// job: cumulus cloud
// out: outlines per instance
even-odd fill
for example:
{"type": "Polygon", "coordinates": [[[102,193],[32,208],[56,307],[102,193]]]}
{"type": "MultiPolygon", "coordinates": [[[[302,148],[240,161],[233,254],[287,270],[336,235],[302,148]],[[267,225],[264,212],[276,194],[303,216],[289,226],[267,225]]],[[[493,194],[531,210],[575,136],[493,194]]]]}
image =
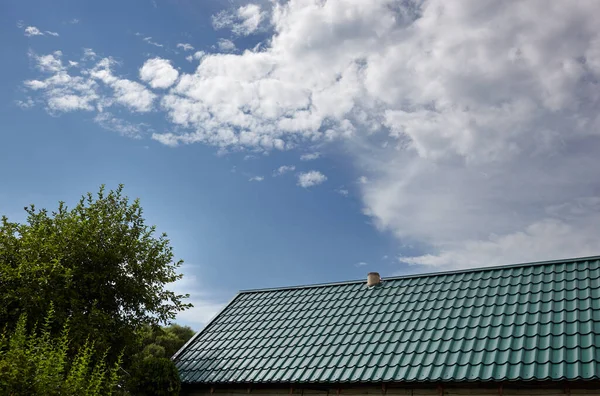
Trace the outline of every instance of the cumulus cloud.
{"type": "Polygon", "coordinates": [[[313,170],[308,172],[302,173],[299,174],[297,184],[301,187],[306,188],[318,185],[323,183],[328,179],[325,175],[318,171],[313,170]]]}
{"type": "Polygon", "coordinates": [[[264,180],[264,176],[252,176],[254,177],[250,177],[249,180],[251,182],[262,182],[264,180]]]}
{"type": "Polygon", "coordinates": [[[222,38],[218,40],[217,45],[219,50],[223,52],[232,52],[236,50],[236,46],[231,40],[222,38]]]}
{"type": "MultiPolygon", "coordinates": [[[[48,35],[56,37],[60,36],[59,35],[59,33],[50,31],[45,31],[43,32],[38,28],[34,26],[28,26],[24,28],[24,35],[28,37],[37,36],[43,36],[48,35]]],[[[17,24],[18,28],[23,28],[24,26],[21,20],[17,24]]]]}
{"type": "MultiPolygon", "coordinates": [[[[112,71],[112,66],[116,63],[109,58],[102,59],[91,67],[83,67],[77,62],[68,61],[68,68],[62,61],[62,51],[56,51],[47,55],[38,55],[32,52],[29,54],[37,69],[44,73],[45,78],[27,80],[23,83],[26,88],[41,95],[41,102],[45,104],[48,111],[54,114],[80,110],[101,112],[104,108],[119,104],[134,112],[147,112],[151,110],[156,96],[140,83],[115,76],[112,71]]],[[[88,61],[96,56],[91,49],[85,49],[83,60],[88,61]]],[[[100,125],[110,125],[106,121],[102,123],[97,120],[100,125]]],[[[116,129],[116,126],[107,129],[116,129]]],[[[101,116],[98,120],[104,120],[101,116]]]]}
{"type": "Polygon", "coordinates": [[[97,55],[91,48],[84,48],[83,51],[83,55],[82,59],[85,60],[94,59],[98,56],[97,55]]]}
{"type": "Polygon", "coordinates": [[[45,34],[36,27],[32,26],[27,26],[24,31],[25,36],[31,37],[32,36],[42,36],[45,34]]]}
{"type": "Polygon", "coordinates": [[[109,102],[113,101],[126,107],[135,112],[147,112],[152,110],[156,95],[150,91],[144,86],[137,82],[115,76],[112,72],[112,67],[115,63],[111,58],[104,58],[98,62],[94,68],[89,73],[92,78],[101,81],[108,86],[112,88],[114,93],[112,98],[106,98],[109,102]]]}
{"type": "Polygon", "coordinates": [[[280,167],[273,171],[273,177],[281,176],[289,172],[293,172],[296,169],[294,165],[283,165],[285,166],[280,166],[280,167]]]}
{"type": "Polygon", "coordinates": [[[215,29],[229,29],[236,35],[246,36],[255,33],[259,28],[261,24],[266,18],[266,13],[262,11],[260,5],[254,4],[249,4],[232,11],[222,11],[212,17],[212,24],[215,29]]]}
{"type": "Polygon", "coordinates": [[[40,92],[49,112],[53,113],[60,112],[69,112],[79,110],[89,111],[94,109],[94,104],[99,98],[97,90],[97,84],[93,81],[81,76],[74,76],[69,74],[61,59],[62,55],[60,50],[48,55],[39,56],[30,52],[30,56],[34,61],[38,69],[51,76],[41,79],[28,80],[24,82],[25,87],[33,92],[40,92]]]}
{"type": "Polygon", "coordinates": [[[191,62],[194,60],[200,60],[206,55],[204,51],[196,51],[193,55],[189,55],[185,58],[190,62],[191,62]]]}
{"type": "MultiPolygon", "coordinates": [[[[600,32],[597,28],[600,10],[594,0],[580,0],[568,6],[537,0],[507,4],[489,0],[454,1],[346,0],[324,2],[298,1],[275,2],[268,18],[274,32],[259,49],[204,55],[193,73],[182,73],[176,83],[156,101],[174,127],[170,133],[152,135],[156,140],[169,145],[204,143],[223,149],[284,150],[341,142],[356,175],[364,175],[364,183],[357,183],[365,212],[378,228],[422,249],[423,255],[401,258],[406,263],[426,266],[455,267],[588,254],[600,235],[596,219],[600,210],[594,203],[600,189],[596,169],[600,169],[600,128],[598,82],[600,78],[600,32]]],[[[35,79],[30,88],[47,96],[46,79],[35,79]]],[[[233,28],[238,21],[237,9],[231,20],[215,27],[233,28]]],[[[43,73],[54,73],[51,58],[43,73]]]]}
{"type": "Polygon", "coordinates": [[[194,49],[194,48],[191,44],[185,43],[179,43],[175,46],[178,48],[180,48],[185,51],[190,51],[194,49]]]}
{"type": "Polygon", "coordinates": [[[146,61],[140,70],[140,79],[148,83],[153,88],[160,88],[164,89],[169,87],[174,84],[177,79],[179,74],[177,70],[174,69],[169,60],[158,58],[154,58],[146,61]]]}

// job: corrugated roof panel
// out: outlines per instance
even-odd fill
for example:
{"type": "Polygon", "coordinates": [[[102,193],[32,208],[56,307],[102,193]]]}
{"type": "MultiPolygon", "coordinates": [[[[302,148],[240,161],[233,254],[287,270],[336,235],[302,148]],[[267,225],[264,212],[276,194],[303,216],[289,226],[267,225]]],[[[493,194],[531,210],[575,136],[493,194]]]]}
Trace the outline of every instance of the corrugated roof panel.
{"type": "Polygon", "coordinates": [[[447,381],[585,380],[598,379],[600,359],[600,257],[553,262],[387,279],[379,286],[367,288],[363,282],[355,282],[242,292],[202,331],[174,359],[184,383],[309,383],[447,381]]]}

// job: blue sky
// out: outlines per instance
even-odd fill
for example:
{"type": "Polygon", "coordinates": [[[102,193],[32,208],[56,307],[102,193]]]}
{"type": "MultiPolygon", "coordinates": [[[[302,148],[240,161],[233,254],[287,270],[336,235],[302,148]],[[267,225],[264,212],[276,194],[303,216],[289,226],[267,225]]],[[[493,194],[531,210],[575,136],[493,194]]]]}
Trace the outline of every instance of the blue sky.
{"type": "Polygon", "coordinates": [[[600,34],[595,22],[600,9],[596,1],[582,1],[569,8],[533,1],[511,5],[491,2],[397,1],[186,1],[164,0],[125,2],[19,1],[0,4],[0,39],[4,53],[0,69],[0,124],[2,128],[0,163],[0,212],[19,222],[24,219],[23,207],[30,203],[52,209],[60,199],[73,203],[82,193],[125,183],[127,195],[141,199],[148,221],[169,234],[178,257],[185,259],[185,278],[176,288],[190,293],[197,308],[180,316],[179,321],[197,328],[238,290],[364,278],[369,270],[391,275],[597,254],[600,218],[599,139],[600,34]]]}

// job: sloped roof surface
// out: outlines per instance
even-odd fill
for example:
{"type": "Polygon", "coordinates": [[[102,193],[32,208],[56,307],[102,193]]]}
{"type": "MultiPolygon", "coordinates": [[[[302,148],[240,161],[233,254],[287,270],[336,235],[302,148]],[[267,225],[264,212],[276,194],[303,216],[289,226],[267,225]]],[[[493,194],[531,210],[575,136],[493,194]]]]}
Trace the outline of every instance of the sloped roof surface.
{"type": "Polygon", "coordinates": [[[367,288],[364,282],[357,282],[240,292],[228,306],[174,357],[184,383],[315,383],[461,381],[598,380],[600,368],[600,257],[386,279],[380,286],[367,288]]]}

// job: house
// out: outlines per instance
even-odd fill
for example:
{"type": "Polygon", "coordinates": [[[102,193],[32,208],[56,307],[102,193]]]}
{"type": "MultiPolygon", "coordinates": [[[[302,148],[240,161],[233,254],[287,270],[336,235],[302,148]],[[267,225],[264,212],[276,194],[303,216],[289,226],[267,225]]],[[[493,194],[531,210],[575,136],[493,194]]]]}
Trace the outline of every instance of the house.
{"type": "Polygon", "coordinates": [[[201,331],[192,338],[173,358],[180,372],[183,394],[198,395],[355,395],[362,394],[387,395],[563,395],[600,394],[600,257],[594,257],[380,279],[377,273],[369,273],[369,282],[356,281],[261,290],[242,291],[201,331]]]}

